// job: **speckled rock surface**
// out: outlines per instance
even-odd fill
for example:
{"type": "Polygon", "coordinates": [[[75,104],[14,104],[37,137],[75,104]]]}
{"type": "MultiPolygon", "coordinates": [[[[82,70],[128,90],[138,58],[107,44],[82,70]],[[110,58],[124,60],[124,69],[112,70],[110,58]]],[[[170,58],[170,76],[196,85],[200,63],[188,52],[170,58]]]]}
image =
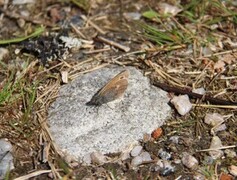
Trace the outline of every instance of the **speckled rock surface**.
{"type": "Polygon", "coordinates": [[[167,93],[151,85],[148,78],[144,77],[140,71],[132,67],[114,67],[103,68],[79,77],[72,82],[63,86],[60,90],[59,96],[49,109],[49,114],[48,119],[51,132],[56,143],[61,149],[77,157],[82,157],[89,153],[96,151],[103,153],[109,153],[121,151],[128,146],[135,143],[142,138],[144,133],[150,133],[156,128],[162,125],[165,120],[170,114],[170,108],[167,104],[169,100],[167,96],[167,93]],[[112,78],[124,69],[128,69],[130,73],[128,89],[125,92],[124,97],[114,101],[103,105],[99,107],[93,107],[85,105],[98,90],[102,87],[112,78]]]}

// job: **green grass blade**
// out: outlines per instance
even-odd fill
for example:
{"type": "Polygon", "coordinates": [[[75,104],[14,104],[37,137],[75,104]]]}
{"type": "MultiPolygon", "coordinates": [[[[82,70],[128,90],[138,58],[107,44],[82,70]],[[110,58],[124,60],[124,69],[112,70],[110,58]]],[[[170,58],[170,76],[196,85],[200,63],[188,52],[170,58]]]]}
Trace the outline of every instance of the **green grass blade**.
{"type": "Polygon", "coordinates": [[[14,38],[12,39],[0,40],[0,45],[8,44],[13,43],[17,43],[25,40],[31,38],[38,36],[44,32],[45,28],[44,27],[40,27],[38,28],[31,34],[27,36],[14,38]]]}

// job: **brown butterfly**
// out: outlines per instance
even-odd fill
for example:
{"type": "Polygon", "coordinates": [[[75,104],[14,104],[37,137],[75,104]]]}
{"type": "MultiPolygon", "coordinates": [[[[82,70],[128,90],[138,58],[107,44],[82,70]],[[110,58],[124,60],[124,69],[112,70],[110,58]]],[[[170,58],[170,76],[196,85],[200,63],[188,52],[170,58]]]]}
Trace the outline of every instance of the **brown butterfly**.
{"type": "Polygon", "coordinates": [[[128,84],[128,80],[129,72],[130,71],[126,70],[120,73],[113,78],[103,87],[92,97],[90,101],[86,103],[86,105],[91,106],[99,106],[103,104],[107,103],[116,99],[122,96],[127,88],[128,84]]]}

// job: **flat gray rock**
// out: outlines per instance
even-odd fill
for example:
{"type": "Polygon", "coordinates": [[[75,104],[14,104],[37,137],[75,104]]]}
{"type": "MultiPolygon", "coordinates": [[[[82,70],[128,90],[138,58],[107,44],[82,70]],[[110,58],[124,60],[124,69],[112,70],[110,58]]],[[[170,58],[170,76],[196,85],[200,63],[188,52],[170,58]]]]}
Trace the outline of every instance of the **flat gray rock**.
{"type": "Polygon", "coordinates": [[[95,151],[98,151],[104,154],[118,152],[142,138],[144,133],[151,133],[153,130],[162,125],[165,120],[170,114],[170,108],[167,104],[169,100],[166,92],[151,85],[148,78],[144,77],[140,71],[132,67],[113,67],[107,68],[103,68],[79,77],[69,84],[65,85],[60,89],[59,96],[49,109],[49,114],[48,118],[50,129],[56,143],[61,149],[74,156],[78,157],[82,157],[95,151]],[[87,106],[85,105],[99,89],[105,85],[108,81],[124,69],[128,69],[130,73],[128,87],[123,97],[119,99],[97,107],[87,106]]]}
{"type": "Polygon", "coordinates": [[[11,155],[12,147],[12,146],[10,142],[5,139],[0,139],[0,179],[4,179],[5,175],[9,172],[7,171],[14,169],[13,158],[12,153],[11,155]]]}

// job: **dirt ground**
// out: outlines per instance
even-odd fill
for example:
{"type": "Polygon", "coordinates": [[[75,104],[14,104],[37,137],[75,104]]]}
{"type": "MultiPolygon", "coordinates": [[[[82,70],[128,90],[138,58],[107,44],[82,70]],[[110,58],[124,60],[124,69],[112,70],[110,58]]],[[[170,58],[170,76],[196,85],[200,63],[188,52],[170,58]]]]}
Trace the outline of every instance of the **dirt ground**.
{"type": "MultiPolygon", "coordinates": [[[[8,52],[0,58],[0,138],[5,138],[13,144],[14,169],[5,174],[5,179],[14,179],[18,177],[29,179],[24,175],[31,174],[31,179],[197,179],[235,179],[237,175],[237,158],[236,154],[237,130],[236,122],[237,114],[237,4],[231,1],[206,0],[157,1],[111,0],[71,1],[41,0],[19,5],[14,1],[0,0],[0,47],[8,52]],[[144,162],[136,167],[131,166],[131,158],[120,162],[111,162],[100,165],[93,164],[86,166],[79,163],[69,163],[59,153],[51,140],[47,125],[47,109],[57,96],[58,91],[61,85],[76,78],[81,74],[90,72],[111,64],[122,66],[133,66],[139,69],[150,79],[152,84],[167,91],[172,99],[176,95],[188,95],[192,104],[192,110],[181,116],[171,102],[170,106],[174,109],[172,115],[159,130],[159,136],[155,132],[148,138],[141,139],[140,143],[145,151],[151,155],[152,161],[144,162]],[[206,115],[216,113],[225,120],[218,125],[224,124],[223,129],[215,131],[215,127],[205,122],[206,115]],[[157,164],[162,157],[158,152],[162,150],[172,157],[165,159],[175,169],[161,168],[157,164]],[[182,160],[185,151],[198,162],[194,166],[189,167],[182,160]],[[205,95],[196,94],[191,91],[198,88],[205,88],[205,95]],[[211,146],[214,137],[218,137],[221,142],[221,146],[211,146]],[[221,157],[213,158],[209,151],[222,151],[221,157]],[[67,42],[61,39],[61,36],[73,38],[67,42]],[[175,136],[179,138],[178,144],[172,140],[175,136]],[[63,72],[67,72],[66,80],[62,78],[63,72]],[[42,153],[46,154],[43,159],[42,153]],[[69,43],[75,40],[74,44],[69,43]]],[[[108,154],[112,159],[117,158],[120,154],[108,154]]]]}

